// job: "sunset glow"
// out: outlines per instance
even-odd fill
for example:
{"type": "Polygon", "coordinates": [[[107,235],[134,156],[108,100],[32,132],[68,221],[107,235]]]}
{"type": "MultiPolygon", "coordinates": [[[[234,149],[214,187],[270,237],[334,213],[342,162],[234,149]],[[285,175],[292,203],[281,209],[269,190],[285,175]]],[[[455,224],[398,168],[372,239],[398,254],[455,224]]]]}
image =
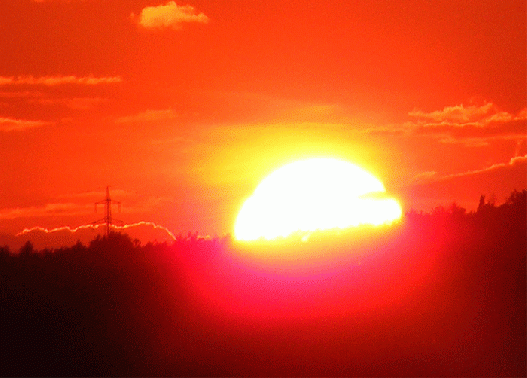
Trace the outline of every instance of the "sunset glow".
{"type": "Polygon", "coordinates": [[[0,0],[0,293],[2,328],[0,376],[145,376],[298,376],[403,377],[450,376],[525,376],[527,365],[526,325],[527,175],[527,0],[485,1],[398,0],[394,1],[72,0],[0,0]]]}
{"type": "MultiPolygon", "coordinates": [[[[107,184],[122,204],[124,223],[153,222],[177,234],[231,235],[242,205],[266,175],[291,162],[317,156],[338,157],[375,173],[402,208],[426,211],[455,202],[469,211],[476,209],[480,195],[493,196],[501,204],[513,190],[526,188],[527,151],[525,78],[526,34],[525,1],[485,2],[469,0],[454,8],[447,2],[408,0],[393,2],[248,2],[189,0],[19,0],[0,2],[0,26],[3,37],[0,47],[0,183],[0,234],[14,235],[28,227],[59,228],[68,225],[74,228],[94,222],[93,204],[102,198],[107,184]]],[[[269,235],[287,234],[292,227],[311,228],[382,222],[372,211],[362,211],[361,216],[332,216],[317,225],[307,219],[291,220],[269,235]]],[[[373,201],[352,202],[350,196],[341,206],[371,208],[373,201]]],[[[375,198],[375,205],[398,207],[383,196],[375,198]]],[[[318,212],[313,202],[301,211],[318,212]]]]}
{"type": "Polygon", "coordinates": [[[395,199],[387,198],[369,198],[364,195],[385,193],[384,185],[373,176],[359,167],[345,161],[326,158],[315,158],[299,161],[289,164],[275,171],[264,179],[258,186],[252,196],[245,201],[238,215],[234,231],[237,240],[273,239],[287,236],[297,231],[312,231],[351,227],[365,224],[376,225],[390,223],[402,216],[402,209],[395,199]]]}

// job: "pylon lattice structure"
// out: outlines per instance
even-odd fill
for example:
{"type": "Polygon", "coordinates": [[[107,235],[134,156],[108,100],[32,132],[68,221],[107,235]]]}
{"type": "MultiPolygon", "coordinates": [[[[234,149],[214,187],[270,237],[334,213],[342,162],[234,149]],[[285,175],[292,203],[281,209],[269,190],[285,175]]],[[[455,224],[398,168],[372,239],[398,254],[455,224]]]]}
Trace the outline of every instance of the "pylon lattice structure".
{"type": "Polygon", "coordinates": [[[110,199],[109,187],[108,185],[106,188],[106,198],[103,200],[95,203],[95,212],[97,212],[97,207],[101,204],[105,206],[105,217],[101,219],[94,222],[94,224],[106,224],[106,236],[108,237],[110,233],[110,227],[116,224],[123,225],[124,223],[122,220],[113,219],[112,214],[111,208],[112,204],[117,204],[119,213],[121,210],[121,202],[110,199]]]}

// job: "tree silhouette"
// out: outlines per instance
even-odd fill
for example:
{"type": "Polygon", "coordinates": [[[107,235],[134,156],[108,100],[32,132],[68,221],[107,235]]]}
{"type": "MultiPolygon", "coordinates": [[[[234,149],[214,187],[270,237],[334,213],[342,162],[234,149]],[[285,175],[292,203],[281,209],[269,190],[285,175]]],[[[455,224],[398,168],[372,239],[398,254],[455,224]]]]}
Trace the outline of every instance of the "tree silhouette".
{"type": "Polygon", "coordinates": [[[33,254],[34,250],[34,247],[32,243],[28,240],[20,249],[19,252],[21,256],[26,257],[27,257],[33,254]]]}
{"type": "MultiPolygon", "coordinates": [[[[376,236],[365,240],[353,239],[337,249],[347,260],[338,261],[340,273],[286,275],[286,266],[272,266],[269,271],[245,258],[230,239],[204,240],[191,233],[188,238],[180,237],[172,244],[148,243],[142,246],[125,234],[111,232],[108,236],[98,236],[86,246],[79,242],[72,246],[37,252],[29,241],[15,254],[6,247],[0,247],[0,295],[2,332],[0,376],[117,376],[306,375],[355,375],[454,376],[469,375],[524,376],[526,368],[526,248],[527,190],[513,192],[501,206],[487,203],[481,195],[477,212],[468,212],[454,203],[447,208],[439,207],[428,213],[410,211],[397,232],[389,233],[385,229],[369,230],[376,236]],[[329,289],[309,292],[310,282],[317,281],[329,289]],[[290,318],[281,318],[277,313],[285,308],[290,318]],[[288,295],[307,299],[296,304],[288,295]],[[336,307],[335,315],[325,311],[336,307]]],[[[331,248],[319,243],[312,247],[307,243],[297,247],[304,253],[331,255],[331,248]]]]}

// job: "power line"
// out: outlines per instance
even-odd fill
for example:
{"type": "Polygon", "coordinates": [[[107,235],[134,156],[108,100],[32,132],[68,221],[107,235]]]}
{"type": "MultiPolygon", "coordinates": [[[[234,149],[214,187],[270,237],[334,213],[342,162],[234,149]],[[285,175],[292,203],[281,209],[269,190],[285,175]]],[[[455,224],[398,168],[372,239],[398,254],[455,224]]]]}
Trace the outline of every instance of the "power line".
{"type": "Polygon", "coordinates": [[[118,211],[121,211],[121,201],[115,201],[110,198],[109,187],[108,185],[106,188],[106,198],[101,201],[95,202],[95,212],[97,212],[98,205],[103,204],[105,207],[105,217],[101,219],[94,222],[94,224],[106,224],[106,235],[108,238],[110,231],[110,227],[116,223],[123,224],[125,223],[121,220],[113,219],[111,209],[112,203],[118,205],[118,211]]]}

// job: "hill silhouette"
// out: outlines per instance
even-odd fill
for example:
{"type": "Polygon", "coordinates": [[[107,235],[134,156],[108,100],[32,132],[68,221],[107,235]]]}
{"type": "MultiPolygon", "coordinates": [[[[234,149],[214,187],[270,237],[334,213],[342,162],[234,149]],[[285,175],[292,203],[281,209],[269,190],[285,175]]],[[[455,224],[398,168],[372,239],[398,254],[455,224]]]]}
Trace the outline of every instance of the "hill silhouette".
{"type": "MultiPolygon", "coordinates": [[[[469,213],[455,205],[428,213],[409,212],[400,225],[369,230],[364,237],[346,233],[338,243],[327,243],[315,234],[312,242],[288,246],[299,256],[296,265],[276,254],[273,259],[254,259],[245,247],[225,239],[203,240],[194,235],[167,243],[142,243],[118,232],[68,247],[39,250],[28,240],[17,252],[3,246],[0,251],[0,286],[2,335],[0,372],[2,376],[216,376],[220,375],[443,376],[524,376],[526,372],[526,243],[527,191],[515,192],[500,207],[481,199],[477,212],[469,213]],[[321,263],[300,268],[303,253],[321,263]]],[[[269,255],[277,246],[269,245],[265,251],[269,255]]]]}

